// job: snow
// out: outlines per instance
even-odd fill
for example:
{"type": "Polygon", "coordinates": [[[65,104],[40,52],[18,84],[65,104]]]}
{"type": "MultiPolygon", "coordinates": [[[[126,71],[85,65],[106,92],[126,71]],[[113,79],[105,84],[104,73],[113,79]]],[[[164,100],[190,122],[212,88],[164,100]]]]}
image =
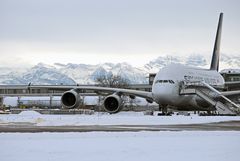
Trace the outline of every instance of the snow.
{"type": "Polygon", "coordinates": [[[19,114],[0,115],[0,124],[2,123],[19,122],[32,123],[38,126],[57,126],[70,125],[74,126],[81,125],[160,125],[183,124],[190,124],[205,123],[225,121],[240,120],[240,116],[200,116],[192,114],[191,116],[174,115],[172,116],[156,116],[156,112],[154,116],[147,116],[142,113],[144,112],[122,112],[115,114],[101,113],[103,112],[96,113],[93,115],[42,115],[37,113],[33,111],[29,111],[19,114]]]}
{"type": "Polygon", "coordinates": [[[32,117],[37,116],[37,117],[41,116],[41,114],[35,111],[22,111],[22,112],[17,115],[19,115],[25,117],[29,116],[32,117]]]}
{"type": "Polygon", "coordinates": [[[1,133],[0,136],[1,147],[0,145],[1,157],[1,161],[16,161],[20,160],[29,161],[41,161],[45,160],[58,161],[64,161],[68,160],[75,161],[124,161],[147,161],[158,161],[160,160],[167,161],[224,161],[228,160],[235,161],[239,161],[240,136],[240,132],[201,132],[186,131],[182,132],[113,132],[68,133],[1,133]]]}
{"type": "MultiPolygon", "coordinates": [[[[140,161],[144,161],[148,160],[155,161],[161,160],[168,161],[184,160],[185,161],[191,160],[198,161],[223,161],[228,160],[235,161],[239,161],[238,150],[240,147],[240,132],[236,131],[184,131],[176,132],[170,131],[150,132],[142,131],[140,132],[105,132],[67,133],[0,133],[0,143],[1,161],[16,161],[20,160],[29,161],[41,161],[46,160],[57,161],[74,160],[91,161],[104,161],[108,160],[113,161],[131,161],[135,160],[140,161]]],[[[146,116],[141,112],[122,112],[112,115],[100,112],[93,115],[43,115],[34,111],[24,111],[19,114],[0,115],[0,124],[14,122],[26,122],[33,123],[38,126],[82,125],[145,125],[178,124],[202,123],[235,120],[240,120],[240,116],[212,116],[202,117],[192,114],[189,116],[181,116],[177,115],[169,116],[155,116],[146,116]]]]}

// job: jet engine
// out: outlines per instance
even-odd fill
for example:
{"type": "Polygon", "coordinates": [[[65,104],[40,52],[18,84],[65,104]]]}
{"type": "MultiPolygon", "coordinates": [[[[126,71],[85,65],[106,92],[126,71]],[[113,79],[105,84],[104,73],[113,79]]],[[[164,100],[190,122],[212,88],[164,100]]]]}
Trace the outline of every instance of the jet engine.
{"type": "Polygon", "coordinates": [[[107,112],[112,113],[116,113],[122,110],[123,106],[123,102],[120,96],[119,96],[115,94],[107,96],[104,100],[104,108],[107,112]]]}
{"type": "Polygon", "coordinates": [[[64,108],[68,108],[68,109],[72,108],[76,108],[80,105],[81,101],[80,95],[75,90],[72,90],[64,92],[61,98],[61,102],[64,108]]]}

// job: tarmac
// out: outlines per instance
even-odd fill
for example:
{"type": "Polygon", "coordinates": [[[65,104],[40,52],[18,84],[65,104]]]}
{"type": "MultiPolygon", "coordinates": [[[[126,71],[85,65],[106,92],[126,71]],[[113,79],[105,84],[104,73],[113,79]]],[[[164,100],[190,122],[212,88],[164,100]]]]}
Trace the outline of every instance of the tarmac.
{"type": "Polygon", "coordinates": [[[23,123],[19,122],[9,123],[1,123],[0,126],[0,133],[28,133],[49,132],[95,132],[93,131],[102,132],[128,132],[149,131],[240,131],[240,121],[227,121],[225,122],[210,123],[198,124],[187,124],[165,125],[92,125],[70,126],[36,126],[35,124],[31,123],[23,123]]]}

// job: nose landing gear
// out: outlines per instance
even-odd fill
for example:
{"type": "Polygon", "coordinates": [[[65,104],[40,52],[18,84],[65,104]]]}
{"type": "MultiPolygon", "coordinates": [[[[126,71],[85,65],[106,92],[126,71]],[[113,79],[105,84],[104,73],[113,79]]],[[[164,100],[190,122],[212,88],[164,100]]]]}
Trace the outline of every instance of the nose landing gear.
{"type": "Polygon", "coordinates": [[[162,112],[158,113],[158,116],[171,116],[172,113],[170,112],[168,112],[168,105],[159,105],[159,111],[160,111],[162,112]]]}

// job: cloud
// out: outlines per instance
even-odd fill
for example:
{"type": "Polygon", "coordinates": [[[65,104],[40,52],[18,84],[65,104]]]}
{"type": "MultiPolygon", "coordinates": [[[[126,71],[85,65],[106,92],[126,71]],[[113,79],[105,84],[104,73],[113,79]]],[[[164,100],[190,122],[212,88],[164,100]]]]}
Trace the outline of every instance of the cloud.
{"type": "Polygon", "coordinates": [[[237,37],[240,33],[239,5],[239,1],[220,1],[216,0],[210,1],[205,0],[196,2],[187,0],[179,1],[165,1],[149,0],[151,1],[127,0],[118,1],[104,0],[100,1],[94,0],[85,1],[81,0],[71,0],[67,1],[63,0],[37,0],[33,1],[29,0],[12,0],[8,1],[4,0],[0,2],[0,52],[3,59],[1,64],[14,65],[19,61],[24,62],[24,64],[34,64],[38,62],[71,62],[76,63],[86,62],[92,64],[108,61],[113,62],[132,62],[136,64],[142,64],[158,56],[165,54],[177,53],[177,55],[188,55],[196,52],[205,55],[210,55],[213,45],[215,34],[218,15],[220,10],[226,12],[226,21],[224,16],[222,51],[226,53],[240,53],[240,48],[238,44],[240,37],[237,37]]]}

